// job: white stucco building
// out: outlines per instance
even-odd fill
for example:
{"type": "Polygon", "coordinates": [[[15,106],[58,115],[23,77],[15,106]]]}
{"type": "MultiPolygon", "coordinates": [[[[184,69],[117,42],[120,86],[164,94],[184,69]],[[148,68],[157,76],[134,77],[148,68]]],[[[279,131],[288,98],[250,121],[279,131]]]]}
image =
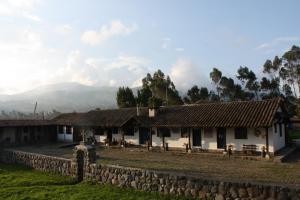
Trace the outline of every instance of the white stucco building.
{"type": "Polygon", "coordinates": [[[134,145],[147,145],[153,147],[165,147],[177,149],[183,149],[187,148],[197,151],[226,151],[229,147],[234,151],[242,151],[250,147],[260,153],[263,149],[271,154],[285,147],[287,135],[287,119],[282,98],[270,99],[272,100],[255,101],[229,102],[205,103],[200,104],[179,106],[161,107],[155,110],[146,108],[129,108],[108,110],[94,111],[86,113],[77,113],[63,114],[55,119],[57,124],[57,136],[59,141],[72,141],[80,139],[80,131],[74,132],[74,129],[88,129],[90,136],[94,136],[97,141],[102,143],[106,143],[134,145]]]}

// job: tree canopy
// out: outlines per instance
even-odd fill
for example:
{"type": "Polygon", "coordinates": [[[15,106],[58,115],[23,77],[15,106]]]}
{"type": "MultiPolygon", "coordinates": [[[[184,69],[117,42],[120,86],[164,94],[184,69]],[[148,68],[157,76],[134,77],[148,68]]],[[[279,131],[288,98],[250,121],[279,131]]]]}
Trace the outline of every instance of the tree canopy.
{"type": "MultiPolygon", "coordinates": [[[[162,105],[164,106],[198,103],[202,101],[229,101],[252,100],[266,99],[280,96],[287,100],[290,114],[295,114],[298,100],[298,96],[300,92],[300,48],[297,46],[293,46],[281,56],[276,56],[272,59],[268,59],[263,63],[262,68],[263,76],[257,76],[254,71],[253,71],[246,66],[240,66],[237,70],[235,77],[227,77],[217,68],[213,68],[209,75],[210,78],[214,87],[208,89],[207,87],[195,85],[188,89],[185,96],[182,99],[178,91],[168,75],[166,75],[160,70],[155,71],[152,76],[149,72],[142,80],[142,87],[137,92],[137,96],[135,97],[131,89],[127,87],[120,87],[117,96],[118,107],[129,107],[136,106],[153,107],[162,105]]],[[[297,109],[298,113],[300,113],[299,108],[297,109]]]]}

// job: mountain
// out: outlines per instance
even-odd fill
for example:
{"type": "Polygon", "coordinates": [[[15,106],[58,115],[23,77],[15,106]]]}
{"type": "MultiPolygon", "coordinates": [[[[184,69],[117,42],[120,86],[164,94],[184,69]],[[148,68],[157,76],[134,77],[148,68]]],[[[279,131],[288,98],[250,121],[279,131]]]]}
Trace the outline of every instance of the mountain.
{"type": "Polygon", "coordinates": [[[29,91],[17,94],[11,95],[0,95],[0,110],[10,111],[14,110],[22,112],[33,112],[35,104],[38,101],[37,112],[44,111],[51,111],[54,109],[60,112],[74,112],[72,111],[82,112],[97,108],[111,108],[116,107],[116,96],[117,88],[113,87],[101,87],[81,85],[82,84],[70,82],[72,83],[62,83],[42,86],[29,91]]]}

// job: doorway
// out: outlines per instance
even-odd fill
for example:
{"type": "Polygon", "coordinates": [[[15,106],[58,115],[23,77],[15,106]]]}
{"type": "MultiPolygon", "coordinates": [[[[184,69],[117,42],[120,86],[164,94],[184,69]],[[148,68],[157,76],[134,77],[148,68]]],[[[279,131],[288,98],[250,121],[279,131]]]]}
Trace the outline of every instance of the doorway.
{"type": "Polygon", "coordinates": [[[112,129],[108,129],[107,132],[107,139],[110,145],[112,142],[112,129]]]}
{"type": "Polygon", "coordinates": [[[218,128],[217,131],[217,148],[220,149],[226,149],[226,129],[224,128],[218,128]]]}
{"type": "Polygon", "coordinates": [[[139,129],[139,144],[146,144],[146,143],[150,138],[150,134],[149,136],[150,132],[150,130],[151,129],[142,127],[140,128],[139,129]]]}
{"type": "Polygon", "coordinates": [[[201,129],[193,129],[192,131],[193,147],[200,147],[201,145],[201,129]]]}

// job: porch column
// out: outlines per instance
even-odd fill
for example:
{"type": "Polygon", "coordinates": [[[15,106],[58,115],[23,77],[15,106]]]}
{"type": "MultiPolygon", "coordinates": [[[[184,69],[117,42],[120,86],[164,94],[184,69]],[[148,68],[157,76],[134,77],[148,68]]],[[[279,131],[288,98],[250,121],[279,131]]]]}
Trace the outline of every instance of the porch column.
{"type": "Polygon", "coordinates": [[[191,150],[191,128],[188,128],[188,152],[192,151],[191,150]]]}
{"type": "Polygon", "coordinates": [[[269,153],[269,139],[268,141],[269,138],[268,127],[265,128],[266,134],[266,152],[269,153]]]}
{"type": "Polygon", "coordinates": [[[65,136],[66,138],[66,126],[63,126],[63,128],[64,140],[65,141],[66,140],[65,136]]]}
{"type": "Polygon", "coordinates": [[[125,147],[125,137],[123,128],[120,128],[121,134],[121,145],[120,143],[121,147],[125,147]]]}
{"type": "Polygon", "coordinates": [[[153,130],[151,126],[150,131],[149,135],[150,133],[149,138],[149,147],[152,148],[152,132],[153,130]]]}
{"type": "Polygon", "coordinates": [[[70,129],[70,130],[72,137],[72,143],[74,140],[74,133],[73,135],[74,131],[74,127],[72,125],[70,129]]]}

